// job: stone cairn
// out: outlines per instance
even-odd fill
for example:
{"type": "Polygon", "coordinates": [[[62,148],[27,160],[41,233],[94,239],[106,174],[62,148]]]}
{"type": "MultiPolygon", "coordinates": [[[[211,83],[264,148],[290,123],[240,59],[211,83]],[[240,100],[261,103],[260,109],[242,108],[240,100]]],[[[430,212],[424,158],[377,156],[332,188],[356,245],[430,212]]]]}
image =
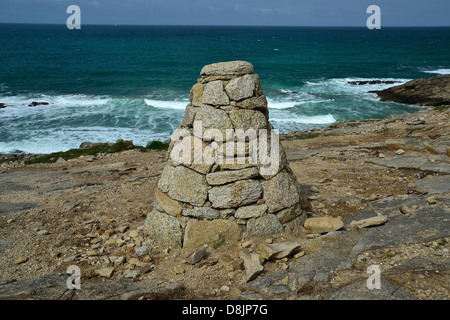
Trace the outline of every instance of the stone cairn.
{"type": "Polygon", "coordinates": [[[173,134],[169,149],[168,162],[161,175],[155,194],[153,209],[146,218],[144,230],[150,241],[157,245],[169,247],[189,247],[193,248],[225,241],[281,233],[290,228],[294,230],[304,222],[305,215],[302,209],[301,192],[295,176],[290,168],[276,134],[268,120],[269,116],[266,98],[262,91],[258,75],[253,73],[253,65],[244,61],[234,61],[217,63],[205,66],[201,71],[201,77],[191,90],[183,121],[173,134]],[[269,152],[272,156],[271,163],[267,161],[269,152]]]}

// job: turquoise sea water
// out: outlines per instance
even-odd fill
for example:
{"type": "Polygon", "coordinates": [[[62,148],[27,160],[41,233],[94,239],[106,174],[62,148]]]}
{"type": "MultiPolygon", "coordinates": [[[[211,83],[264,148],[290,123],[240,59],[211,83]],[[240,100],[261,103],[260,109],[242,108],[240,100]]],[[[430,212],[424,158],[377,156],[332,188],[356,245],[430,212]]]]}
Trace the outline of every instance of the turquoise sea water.
{"type": "Polygon", "coordinates": [[[241,60],[250,61],[261,78],[262,87],[269,101],[271,123],[282,132],[327,126],[336,121],[386,117],[391,114],[414,112],[419,107],[394,103],[380,102],[376,96],[367,91],[386,88],[393,85],[371,85],[353,86],[346,82],[354,80],[392,80],[401,82],[450,72],[450,28],[384,28],[380,30],[369,30],[365,28],[307,28],[251,27],[83,26],[81,30],[68,30],[66,26],[24,25],[0,25],[0,102],[9,106],[0,110],[0,153],[46,153],[78,147],[81,142],[114,141],[119,138],[133,140],[135,144],[145,145],[149,140],[166,140],[181,121],[191,88],[204,65],[220,61],[241,60]],[[33,101],[46,101],[49,105],[27,107],[33,101]]]}

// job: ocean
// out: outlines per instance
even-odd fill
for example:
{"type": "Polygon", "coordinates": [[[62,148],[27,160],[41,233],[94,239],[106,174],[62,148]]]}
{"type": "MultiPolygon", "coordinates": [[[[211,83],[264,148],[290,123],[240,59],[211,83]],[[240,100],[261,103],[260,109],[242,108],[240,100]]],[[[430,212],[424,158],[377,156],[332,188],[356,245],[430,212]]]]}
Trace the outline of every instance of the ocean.
{"type": "Polygon", "coordinates": [[[68,30],[65,25],[20,25],[0,24],[0,102],[8,107],[0,109],[0,153],[47,153],[77,148],[83,142],[113,142],[118,139],[131,140],[137,145],[146,145],[150,140],[167,140],[182,120],[191,88],[195,83],[203,66],[210,63],[235,60],[245,60],[252,63],[269,102],[270,121],[281,133],[324,127],[338,121],[383,118],[393,114],[416,112],[421,107],[381,101],[369,91],[387,88],[394,84],[353,85],[348,82],[375,80],[394,81],[396,85],[414,79],[450,73],[450,28],[384,28],[377,30],[362,28],[252,27],[142,26],[96,26],[82,25],[82,30],[68,30]],[[49,103],[33,107],[27,106],[34,101],[49,103]]]}

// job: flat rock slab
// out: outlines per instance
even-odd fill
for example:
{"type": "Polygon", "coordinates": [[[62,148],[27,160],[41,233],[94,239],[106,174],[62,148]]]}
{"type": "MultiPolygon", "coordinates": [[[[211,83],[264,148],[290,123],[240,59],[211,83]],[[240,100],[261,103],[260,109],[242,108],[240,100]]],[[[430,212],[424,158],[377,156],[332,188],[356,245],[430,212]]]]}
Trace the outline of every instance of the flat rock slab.
{"type": "Polygon", "coordinates": [[[12,246],[17,239],[18,238],[9,238],[7,239],[2,239],[0,242],[0,255],[2,255],[4,251],[12,246]]]}
{"type": "Polygon", "coordinates": [[[367,284],[367,279],[362,279],[350,284],[340,289],[331,296],[330,300],[417,300],[416,297],[408,293],[405,289],[401,288],[393,281],[388,277],[382,276],[380,280],[380,289],[368,289],[367,284]]]}
{"type": "Polygon", "coordinates": [[[393,157],[395,158],[374,159],[366,160],[366,162],[372,163],[383,166],[398,169],[415,169],[425,171],[430,171],[450,174],[450,165],[443,163],[433,163],[429,161],[426,157],[393,157]]]}
{"type": "Polygon", "coordinates": [[[0,215],[3,214],[16,213],[14,212],[22,211],[33,208],[40,207],[40,205],[36,203],[28,202],[20,202],[16,203],[6,202],[0,202],[0,215]]]}
{"type": "Polygon", "coordinates": [[[50,300],[136,300],[142,297],[153,300],[158,299],[171,299],[178,289],[182,288],[181,282],[174,282],[168,283],[159,279],[154,279],[137,282],[125,278],[115,281],[111,281],[94,284],[84,284],[81,281],[81,290],[69,290],[67,287],[67,281],[70,275],[65,273],[59,274],[52,274],[21,280],[4,280],[0,281],[0,299],[29,300],[27,299],[50,300]]]}
{"type": "MultiPolygon", "coordinates": [[[[304,249],[305,255],[297,259],[294,266],[280,273],[276,273],[280,276],[274,281],[274,274],[260,277],[250,282],[242,289],[241,298],[252,299],[269,299],[282,294],[291,295],[329,283],[331,273],[352,268],[354,259],[360,254],[372,249],[394,247],[404,244],[421,243],[450,236],[450,231],[448,219],[450,200],[439,200],[435,206],[427,204],[424,197],[415,196],[410,198],[398,200],[387,200],[371,203],[371,206],[360,211],[354,215],[343,219],[345,230],[330,232],[312,240],[304,249]],[[363,229],[351,230],[350,225],[351,221],[365,219],[377,216],[377,214],[387,215],[388,219],[384,224],[363,229]],[[410,207],[417,204],[419,208],[408,217],[402,214],[398,208],[403,205],[410,207]],[[288,284],[281,286],[275,283],[282,279],[288,284]]],[[[391,280],[391,274],[435,268],[425,261],[415,260],[400,266],[381,277],[381,290],[368,289],[367,284],[368,275],[355,280],[346,285],[324,293],[325,299],[373,299],[377,300],[398,299],[417,299],[391,280]]]]}
{"type": "Polygon", "coordinates": [[[416,197],[412,199],[400,200],[382,201],[360,211],[353,216],[343,219],[347,228],[352,220],[360,220],[370,218],[378,214],[386,215],[389,219],[385,224],[367,229],[368,233],[358,241],[352,250],[354,254],[374,248],[392,247],[404,244],[423,242],[443,237],[450,236],[449,222],[446,222],[450,213],[448,207],[450,204],[450,200],[443,200],[434,206],[427,204],[424,197],[416,197]],[[410,207],[418,204],[419,208],[412,215],[408,217],[402,214],[399,208],[403,205],[410,207]]]}
{"type": "Polygon", "coordinates": [[[417,180],[414,184],[416,191],[423,193],[431,194],[435,194],[450,193],[450,175],[446,175],[444,176],[429,176],[423,179],[417,180]]]}
{"type": "Polygon", "coordinates": [[[4,193],[17,192],[26,192],[30,194],[37,193],[35,194],[50,193],[62,193],[73,188],[84,186],[102,185],[104,183],[74,179],[72,174],[66,171],[60,172],[29,172],[25,171],[23,172],[17,172],[0,175],[0,192],[4,193]]]}

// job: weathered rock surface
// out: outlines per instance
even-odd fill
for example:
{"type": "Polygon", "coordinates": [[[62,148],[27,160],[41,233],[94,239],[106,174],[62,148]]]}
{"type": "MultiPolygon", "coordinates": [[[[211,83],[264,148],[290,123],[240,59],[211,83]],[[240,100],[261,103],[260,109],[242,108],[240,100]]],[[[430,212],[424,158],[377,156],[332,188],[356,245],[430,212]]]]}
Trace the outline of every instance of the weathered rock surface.
{"type": "Polygon", "coordinates": [[[253,67],[251,63],[244,61],[232,61],[230,62],[222,62],[210,64],[203,67],[200,73],[203,76],[215,76],[220,75],[218,76],[238,75],[253,74],[253,67]]]}
{"type": "Polygon", "coordinates": [[[259,205],[244,206],[237,209],[234,216],[239,219],[244,219],[257,218],[262,216],[266,214],[268,209],[267,205],[263,204],[259,205]]]}
{"type": "Polygon", "coordinates": [[[256,180],[242,180],[244,181],[239,181],[222,186],[212,187],[209,191],[208,195],[213,207],[216,208],[233,208],[242,206],[254,203],[259,199],[262,194],[263,189],[261,183],[256,180]]]}
{"type": "Polygon", "coordinates": [[[242,238],[242,231],[236,223],[232,221],[224,219],[208,220],[202,220],[190,219],[186,226],[184,235],[183,246],[187,248],[196,248],[204,245],[205,244],[211,244],[219,240],[219,236],[226,240],[231,240],[236,241],[242,238]]]}
{"type": "Polygon", "coordinates": [[[182,166],[173,167],[171,166],[166,166],[162,173],[158,186],[161,191],[168,194],[172,198],[176,200],[198,206],[202,206],[207,198],[208,187],[207,185],[205,176],[195,171],[182,166]]]}
{"type": "Polygon", "coordinates": [[[298,186],[294,178],[285,171],[281,171],[279,174],[269,180],[263,182],[263,185],[265,202],[268,206],[269,213],[273,213],[288,207],[294,206],[300,202],[300,196],[298,186]]]}
{"type": "Polygon", "coordinates": [[[210,207],[195,207],[192,209],[184,209],[182,213],[183,216],[191,217],[199,219],[206,219],[211,220],[215,219],[220,218],[220,211],[212,208],[210,207]]]}
{"type": "Polygon", "coordinates": [[[206,179],[209,185],[215,186],[216,185],[221,185],[240,180],[246,180],[258,176],[258,169],[254,167],[252,168],[246,168],[239,170],[234,170],[220,171],[212,173],[208,173],[206,176],[206,179]]]}
{"type": "Polygon", "coordinates": [[[223,81],[213,81],[206,84],[203,90],[201,102],[205,104],[216,106],[220,106],[229,105],[230,100],[226,93],[224,91],[223,81]]]}
{"type": "Polygon", "coordinates": [[[170,247],[182,247],[182,239],[183,235],[180,223],[177,218],[157,210],[152,210],[148,215],[145,222],[144,226],[144,230],[152,242],[158,245],[170,247]]]}
{"type": "Polygon", "coordinates": [[[247,227],[245,236],[248,237],[268,235],[282,233],[284,229],[282,225],[276,216],[272,214],[266,214],[268,215],[254,219],[248,220],[247,227]]]}
{"type": "Polygon", "coordinates": [[[239,101],[247,98],[251,98],[253,96],[255,85],[253,78],[249,73],[241,77],[235,78],[226,85],[225,90],[229,98],[235,101],[239,101]]]}

